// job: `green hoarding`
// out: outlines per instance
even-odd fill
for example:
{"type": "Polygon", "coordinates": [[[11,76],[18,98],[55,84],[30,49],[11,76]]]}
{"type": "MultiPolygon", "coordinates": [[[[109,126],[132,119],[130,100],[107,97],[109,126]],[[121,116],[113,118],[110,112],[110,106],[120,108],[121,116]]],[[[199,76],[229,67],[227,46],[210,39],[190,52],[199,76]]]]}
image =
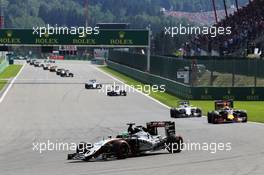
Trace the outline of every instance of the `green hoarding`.
{"type": "Polygon", "coordinates": [[[107,61],[107,65],[111,68],[122,73],[147,84],[158,85],[165,85],[167,92],[171,93],[183,99],[188,100],[214,100],[229,99],[247,101],[260,101],[264,100],[264,87],[192,87],[179,83],[148,73],[120,64],[111,61],[107,61]]]}
{"type": "Polygon", "coordinates": [[[63,33],[57,34],[46,34],[40,37],[40,35],[35,33],[33,29],[0,29],[0,45],[59,45],[71,45],[88,46],[101,47],[99,46],[112,47],[148,47],[148,30],[99,30],[99,34],[87,34],[82,37],[78,34],[63,33]]]}

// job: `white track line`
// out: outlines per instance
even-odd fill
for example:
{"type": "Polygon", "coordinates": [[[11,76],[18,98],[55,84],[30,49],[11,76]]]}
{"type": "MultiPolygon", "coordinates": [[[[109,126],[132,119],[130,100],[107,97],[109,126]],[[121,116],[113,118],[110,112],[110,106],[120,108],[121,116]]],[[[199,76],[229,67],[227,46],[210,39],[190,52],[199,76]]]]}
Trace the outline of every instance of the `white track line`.
{"type": "Polygon", "coordinates": [[[248,123],[259,125],[264,125],[264,123],[256,122],[248,121],[248,123]]]}
{"type": "Polygon", "coordinates": [[[20,74],[24,68],[26,64],[24,63],[22,67],[16,76],[13,78],[11,82],[5,90],[3,94],[0,99],[0,105],[2,103],[9,90],[10,90],[15,81],[20,74]]]}
{"type": "Polygon", "coordinates": [[[147,94],[146,94],[139,90],[131,86],[126,84],[126,83],[119,79],[113,76],[108,73],[103,71],[97,67],[96,66],[92,66],[92,65],[90,66],[102,73],[115,80],[123,84],[125,84],[130,87],[134,90],[142,95],[143,95],[148,98],[163,106],[168,109],[170,109],[170,107],[165,104],[164,104],[161,102],[152,97],[147,94]]]}

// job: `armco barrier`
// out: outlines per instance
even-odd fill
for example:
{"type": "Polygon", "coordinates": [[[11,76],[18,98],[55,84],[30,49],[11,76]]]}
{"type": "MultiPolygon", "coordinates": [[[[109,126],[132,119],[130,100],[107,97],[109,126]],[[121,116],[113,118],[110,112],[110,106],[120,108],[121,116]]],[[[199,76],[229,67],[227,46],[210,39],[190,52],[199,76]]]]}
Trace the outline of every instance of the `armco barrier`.
{"type": "MultiPolygon", "coordinates": [[[[177,70],[182,69],[185,67],[192,67],[194,63],[198,65],[203,65],[207,70],[221,73],[225,73],[238,75],[251,76],[255,76],[259,78],[264,78],[264,59],[254,59],[231,57],[215,57],[211,56],[201,57],[203,56],[197,57],[186,57],[183,59],[175,57],[157,56],[150,56],[150,73],[173,80],[177,80],[177,70]]],[[[117,51],[109,50],[109,60],[124,65],[143,71],[146,71],[147,63],[147,56],[145,55],[133,53],[117,51]]]]}
{"type": "Polygon", "coordinates": [[[109,50],[109,60],[113,61],[114,62],[134,68],[135,68],[142,71],[146,71],[147,65],[147,59],[146,55],[139,54],[126,52],[116,51],[109,50]]]}
{"type": "Polygon", "coordinates": [[[9,65],[8,61],[4,60],[0,65],[0,72],[1,74],[8,65],[9,65]]]}
{"type": "Polygon", "coordinates": [[[167,92],[171,93],[183,99],[189,100],[193,99],[194,100],[205,100],[226,99],[242,100],[253,101],[264,100],[264,88],[262,87],[251,88],[249,87],[195,87],[191,87],[171,80],[155,75],[148,73],[117,63],[111,61],[107,61],[107,65],[111,68],[117,71],[147,84],[154,85],[165,85],[167,92]]]}
{"type": "Polygon", "coordinates": [[[166,87],[167,92],[174,94],[181,98],[186,99],[191,99],[191,89],[187,86],[183,84],[178,83],[171,80],[167,79],[154,75],[144,72],[138,70],[133,68],[116,63],[115,63],[111,61],[107,61],[107,65],[111,68],[119,72],[129,76],[139,81],[152,85],[156,85],[160,86],[161,85],[165,85],[166,87]]]}

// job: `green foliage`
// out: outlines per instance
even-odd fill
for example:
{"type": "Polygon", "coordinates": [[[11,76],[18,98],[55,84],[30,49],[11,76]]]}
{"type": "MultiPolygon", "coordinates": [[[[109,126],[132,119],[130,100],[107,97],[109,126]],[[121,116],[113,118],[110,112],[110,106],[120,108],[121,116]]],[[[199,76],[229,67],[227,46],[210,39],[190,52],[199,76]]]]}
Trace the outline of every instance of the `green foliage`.
{"type": "MultiPolygon", "coordinates": [[[[180,23],[185,24],[189,22],[185,19],[179,19],[165,16],[160,12],[161,8],[165,8],[166,10],[185,11],[195,12],[198,11],[207,11],[212,10],[211,0],[89,0],[88,17],[88,26],[94,26],[98,23],[123,23],[130,23],[131,28],[144,28],[151,26],[155,40],[153,41],[155,44],[155,54],[173,54],[181,47],[183,42],[187,41],[187,36],[181,36],[173,38],[162,36],[164,26],[174,26],[180,23]]],[[[5,8],[5,26],[8,28],[30,28],[34,26],[42,26],[46,24],[62,26],[85,26],[85,0],[25,0],[3,0],[5,8]]],[[[223,9],[223,1],[221,0],[220,1],[216,1],[217,9],[223,9]]],[[[232,0],[226,0],[229,7],[234,1],[232,0]]],[[[243,5],[249,0],[240,0],[240,4],[243,5]]]]}
{"type": "MultiPolygon", "coordinates": [[[[186,11],[208,11],[212,9],[211,0],[89,0],[89,25],[94,25],[99,22],[127,22],[132,24],[131,26],[139,28],[145,27],[151,24],[155,29],[169,21],[163,19],[160,9],[165,7],[167,10],[186,11]]],[[[85,16],[84,14],[85,0],[41,0],[43,1],[35,0],[2,0],[5,8],[6,27],[19,28],[25,28],[38,25],[51,24],[55,24],[69,26],[85,25],[85,16]]],[[[216,1],[217,9],[223,9],[223,1],[216,1]]],[[[226,0],[229,7],[234,1],[232,0],[226,0]]],[[[249,0],[240,0],[240,4],[243,5],[249,0]]]]}

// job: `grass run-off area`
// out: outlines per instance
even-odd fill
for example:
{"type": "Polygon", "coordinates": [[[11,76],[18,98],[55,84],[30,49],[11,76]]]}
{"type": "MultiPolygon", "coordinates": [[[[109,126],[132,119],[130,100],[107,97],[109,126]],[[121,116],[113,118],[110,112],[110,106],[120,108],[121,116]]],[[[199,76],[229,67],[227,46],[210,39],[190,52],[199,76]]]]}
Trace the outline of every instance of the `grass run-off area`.
{"type": "MultiPolygon", "coordinates": [[[[236,101],[235,100],[234,105],[236,109],[242,109],[247,111],[248,113],[249,120],[251,121],[264,123],[264,101],[236,101]]],[[[156,99],[166,105],[172,107],[176,107],[178,103],[178,101],[179,101],[183,100],[171,94],[162,92],[150,92],[150,96],[156,99]]],[[[100,68],[106,72],[114,76],[128,85],[136,87],[140,85],[144,85],[144,84],[134,79],[116,71],[108,67],[104,66],[100,68]]],[[[210,100],[206,101],[205,100],[201,101],[197,100],[192,100],[190,101],[191,105],[196,106],[202,108],[203,112],[203,115],[207,115],[207,112],[210,111],[214,110],[214,101],[210,100]]]]}
{"type": "Polygon", "coordinates": [[[0,74],[0,91],[1,91],[8,81],[6,80],[9,79],[10,79],[16,76],[19,71],[22,67],[22,65],[10,65],[1,73],[0,74]]]}

